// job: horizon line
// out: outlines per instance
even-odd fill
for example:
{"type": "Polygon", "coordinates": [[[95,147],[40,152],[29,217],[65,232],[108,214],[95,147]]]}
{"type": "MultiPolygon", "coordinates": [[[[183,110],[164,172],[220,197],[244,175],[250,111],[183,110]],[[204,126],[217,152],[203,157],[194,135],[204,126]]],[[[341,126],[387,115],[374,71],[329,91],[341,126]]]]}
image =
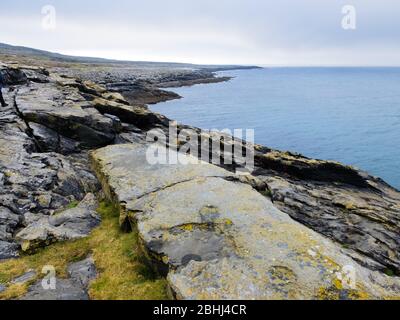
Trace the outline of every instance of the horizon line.
{"type": "Polygon", "coordinates": [[[130,63],[147,63],[184,64],[198,66],[227,66],[248,67],[271,68],[400,68],[400,65],[381,65],[377,64],[359,65],[347,65],[337,64],[325,65],[321,64],[321,65],[316,64],[310,65],[283,64],[249,63],[200,63],[184,61],[161,61],[149,60],[137,59],[139,60],[131,59],[121,59],[109,57],[90,55],[78,55],[63,53],[62,50],[58,51],[48,50],[31,47],[24,45],[16,45],[0,42],[0,44],[12,47],[18,48],[22,48],[34,50],[41,51],[52,54],[60,55],[65,57],[76,58],[97,59],[111,62],[130,63]]]}

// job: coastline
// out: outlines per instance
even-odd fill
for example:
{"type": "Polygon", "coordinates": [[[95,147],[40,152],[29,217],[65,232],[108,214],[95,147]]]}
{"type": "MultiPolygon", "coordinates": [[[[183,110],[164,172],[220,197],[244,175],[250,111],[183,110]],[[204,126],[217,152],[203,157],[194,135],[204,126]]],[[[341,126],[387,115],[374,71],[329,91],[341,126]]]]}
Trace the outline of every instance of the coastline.
{"type": "MultiPolygon", "coordinates": [[[[57,242],[75,239],[79,223],[84,223],[86,236],[96,227],[98,220],[87,197],[89,193],[102,195],[115,206],[121,229],[138,235],[140,249],[150,266],[154,267],[165,279],[176,298],[224,298],[220,295],[205,294],[219,285],[218,279],[239,269],[246,275],[249,284],[259,288],[253,298],[268,298],[263,288],[266,284],[253,277],[240,259],[232,258],[243,255],[246,263],[256,270],[268,270],[272,280],[289,275],[297,298],[340,298],[344,293],[349,299],[378,298],[399,294],[397,290],[400,265],[397,208],[400,204],[400,193],[381,180],[364,172],[336,162],[311,159],[294,153],[279,151],[255,144],[255,170],[251,176],[241,176],[234,173],[242,165],[233,157],[233,164],[208,165],[204,169],[179,167],[177,172],[166,168],[148,167],[143,159],[146,133],[154,127],[168,133],[169,119],[148,110],[143,102],[165,98],[158,90],[158,84],[191,84],[221,81],[208,71],[170,69],[135,71],[107,66],[91,67],[66,65],[49,68],[5,63],[2,68],[15,90],[5,93],[10,107],[2,111],[0,137],[3,146],[0,156],[2,189],[0,207],[6,211],[9,219],[0,222],[10,231],[0,241],[1,259],[18,256],[21,249],[34,254],[38,248],[51,247],[57,242]],[[348,291],[335,285],[337,268],[352,262],[360,275],[359,284],[364,290],[348,291]],[[155,206],[165,207],[166,213],[181,207],[191,213],[186,216],[178,210],[175,215],[159,214],[148,226],[145,217],[158,213],[148,209],[155,206]],[[248,213],[244,207],[265,223],[247,225],[242,217],[248,213]],[[328,282],[312,275],[318,274],[318,265],[323,265],[328,282]],[[306,274],[299,268],[302,263],[294,256],[310,262],[306,274]],[[52,216],[60,209],[64,211],[62,225],[52,216]],[[260,260],[239,250],[241,246],[260,255],[260,260]],[[277,266],[270,256],[263,256],[268,251],[285,266],[277,266]],[[322,287],[322,291],[306,289],[311,276],[313,288],[322,287]],[[208,282],[200,277],[208,273],[212,275],[214,281],[208,282]],[[313,239],[313,254],[309,254],[310,245],[308,237],[313,239]],[[229,200],[231,192],[236,195],[231,208],[229,200]],[[263,248],[251,247],[251,243],[263,243],[263,248]],[[285,260],[279,254],[289,249],[285,260]],[[189,199],[193,206],[188,208],[184,199],[189,199]],[[379,239],[380,245],[374,245],[371,239],[379,239]],[[205,244],[198,249],[193,244],[199,242],[205,244]],[[78,207],[71,207],[71,201],[79,202],[78,207]],[[187,291],[183,283],[192,283],[187,291]],[[231,241],[238,241],[240,246],[233,246],[231,241]],[[335,262],[327,265],[326,257],[335,262]],[[84,213],[84,222],[78,219],[84,213]],[[377,280],[371,285],[370,277],[377,280]],[[192,277],[199,272],[200,278],[192,277]],[[197,292],[193,297],[188,292],[197,292]],[[129,99],[123,96],[130,93],[129,99]]],[[[234,276],[228,279],[232,291],[223,292],[230,298],[252,298],[241,294],[240,284],[234,276]]],[[[289,295],[271,286],[275,298],[284,299],[289,295]]],[[[243,147],[243,141],[235,139],[233,143],[243,147]]],[[[180,124],[178,130],[185,128],[200,129],[180,124]]],[[[13,286],[7,281],[8,291],[13,286]]]]}

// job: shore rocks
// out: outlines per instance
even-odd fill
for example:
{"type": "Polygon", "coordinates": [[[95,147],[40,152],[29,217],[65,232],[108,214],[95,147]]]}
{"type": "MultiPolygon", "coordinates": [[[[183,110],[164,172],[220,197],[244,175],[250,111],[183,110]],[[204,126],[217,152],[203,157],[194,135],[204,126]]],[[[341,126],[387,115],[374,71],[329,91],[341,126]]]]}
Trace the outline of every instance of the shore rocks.
{"type": "MultiPolygon", "coordinates": [[[[73,201],[81,201],[87,193],[95,192],[99,187],[96,179],[88,167],[87,160],[87,155],[84,150],[78,149],[76,158],[68,153],[78,146],[72,141],[60,134],[60,128],[50,129],[49,118],[40,124],[32,119],[28,121],[23,112],[34,115],[40,114],[40,110],[48,110],[52,106],[56,109],[53,114],[66,113],[67,105],[57,99],[55,93],[60,94],[57,86],[41,91],[40,86],[47,86],[52,84],[46,84],[17,85],[15,89],[4,94],[9,106],[0,110],[0,246],[0,259],[14,258],[18,256],[19,246],[16,242],[15,235],[20,229],[27,228],[31,225],[61,209],[73,201]],[[65,151],[65,155],[48,151],[65,151]],[[33,95],[32,91],[37,91],[38,95],[33,95]],[[21,101],[21,110],[18,108],[21,101]]],[[[102,122],[112,123],[110,118],[102,122]]],[[[104,117],[96,111],[98,117],[104,117]]]]}
{"type": "Polygon", "coordinates": [[[131,217],[129,213],[129,203],[133,200],[161,189],[183,181],[193,179],[199,176],[205,177],[210,176],[219,176],[224,177],[230,175],[230,173],[220,168],[206,164],[200,165],[188,165],[181,168],[180,167],[166,164],[150,165],[146,159],[146,147],[135,143],[112,146],[112,152],[106,148],[96,150],[91,154],[92,164],[96,171],[105,193],[111,200],[115,195],[118,197],[118,201],[127,211],[122,210],[120,218],[121,225],[126,229],[130,229],[131,217]],[[114,194],[115,189],[121,190],[119,195],[114,194]],[[157,170],[163,174],[154,174],[157,170]]]}
{"type": "Polygon", "coordinates": [[[122,213],[130,218],[132,225],[136,226],[143,249],[151,265],[160,272],[168,275],[169,284],[178,299],[324,299],[329,296],[344,299],[380,298],[398,296],[400,292],[400,280],[364,268],[354,260],[338,245],[293,220],[286,214],[275,207],[271,201],[246,184],[228,181],[232,173],[206,163],[187,167],[183,165],[151,166],[145,160],[146,146],[132,144],[107,147],[92,153],[92,160],[101,181],[108,191],[109,197],[120,203],[122,213]],[[342,280],[347,267],[355,272],[355,282],[349,289],[342,280]]]}
{"type": "Polygon", "coordinates": [[[51,216],[45,216],[31,223],[25,228],[20,231],[16,234],[16,240],[21,243],[22,250],[31,252],[32,251],[39,247],[43,247],[55,242],[78,239],[89,235],[92,229],[96,227],[100,222],[100,218],[96,212],[97,202],[93,194],[88,194],[78,205],[76,208],[69,209],[51,216]]]}
{"type": "MultiPolygon", "coordinates": [[[[109,199],[119,204],[121,226],[126,231],[137,230],[143,252],[152,267],[167,278],[172,292],[178,299],[367,299],[400,298],[400,255],[400,193],[379,179],[357,169],[334,162],[310,159],[294,153],[278,151],[255,145],[255,170],[252,175],[234,175],[242,163],[233,155],[233,163],[219,167],[205,163],[192,164],[196,159],[179,154],[191,163],[187,165],[151,165],[146,156],[148,149],[145,139],[147,130],[158,128],[168,134],[169,118],[153,113],[141,104],[172,97],[169,93],[156,88],[222,80],[205,71],[160,69],[126,70],[110,68],[103,70],[74,70],[82,79],[47,71],[40,67],[1,64],[0,69],[12,88],[4,94],[9,107],[0,109],[0,259],[17,258],[21,248],[29,252],[53,242],[84,237],[99,223],[94,195],[100,188],[98,179],[109,199]],[[90,161],[97,174],[97,180],[90,167],[87,150],[105,147],[91,152],[90,161]],[[74,209],[70,204],[80,202],[74,209]]],[[[56,291],[43,291],[40,281],[31,287],[26,299],[87,299],[87,285],[95,275],[94,262],[86,260],[68,267],[70,279],[59,279],[56,291]]],[[[221,144],[244,144],[241,140],[221,139],[221,144]]],[[[179,124],[178,131],[187,128],[202,134],[199,129],[179,124]]],[[[207,149],[200,152],[213,153],[207,149]]]]}

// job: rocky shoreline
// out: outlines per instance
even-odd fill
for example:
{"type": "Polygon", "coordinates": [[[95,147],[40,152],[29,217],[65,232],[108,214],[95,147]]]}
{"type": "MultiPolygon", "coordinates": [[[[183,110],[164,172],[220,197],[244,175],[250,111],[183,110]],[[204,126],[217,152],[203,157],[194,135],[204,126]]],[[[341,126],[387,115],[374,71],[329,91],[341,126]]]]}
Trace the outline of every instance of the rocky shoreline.
{"type": "MultiPolygon", "coordinates": [[[[334,162],[311,159],[289,152],[283,152],[255,145],[255,170],[252,175],[243,176],[234,174],[241,165],[238,160],[229,165],[151,166],[144,161],[147,131],[156,128],[168,134],[169,118],[149,111],[146,105],[180,97],[161,88],[224,81],[229,79],[215,77],[213,70],[196,70],[184,68],[144,68],[109,65],[66,64],[38,61],[31,65],[5,61],[0,67],[11,89],[4,94],[9,106],[0,110],[0,260],[14,259],[55,243],[84,238],[100,224],[100,218],[95,210],[97,199],[93,194],[100,195],[115,203],[120,211],[120,226],[126,232],[137,232],[141,250],[149,266],[166,278],[173,297],[181,299],[383,299],[400,298],[400,193],[383,181],[357,169],[334,162]],[[355,281],[350,287],[346,286],[344,271],[349,265],[356,274],[355,281]]],[[[77,282],[71,280],[65,290],[85,291],[84,295],[57,295],[68,298],[90,297],[86,291],[90,281],[76,287],[77,282]]],[[[49,298],[48,292],[42,293],[34,283],[25,298],[49,298]]],[[[10,287],[10,282],[2,283],[0,272],[0,293],[10,287]]],[[[190,128],[204,134],[195,128],[178,124],[178,130],[190,128]]],[[[233,144],[243,145],[243,141],[234,139],[233,144]]]]}

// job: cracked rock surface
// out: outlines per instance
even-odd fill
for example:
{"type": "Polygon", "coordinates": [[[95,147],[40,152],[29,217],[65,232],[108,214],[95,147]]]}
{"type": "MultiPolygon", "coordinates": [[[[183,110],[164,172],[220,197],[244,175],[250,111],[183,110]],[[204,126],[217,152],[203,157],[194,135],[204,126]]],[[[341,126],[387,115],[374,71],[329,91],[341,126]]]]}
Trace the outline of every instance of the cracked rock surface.
{"type": "Polygon", "coordinates": [[[170,286],[177,298],[184,299],[316,299],[336,296],[345,299],[392,297],[399,294],[400,280],[366,268],[355,261],[338,245],[294,220],[274,206],[272,202],[247,184],[230,181],[230,172],[206,163],[191,166],[179,165],[150,165],[144,160],[146,149],[143,145],[130,144],[106,147],[92,153],[91,157],[96,166],[97,173],[103,184],[108,186],[108,195],[119,202],[125,215],[137,229],[144,252],[155,269],[166,275],[170,286]],[[350,289],[341,284],[343,272],[349,265],[356,273],[356,282],[350,289]]]}
{"type": "MultiPolygon", "coordinates": [[[[72,140],[67,136],[60,136],[61,127],[52,127],[51,117],[57,118],[61,114],[72,114],[76,119],[79,132],[80,111],[74,111],[74,107],[70,105],[71,113],[66,112],[66,102],[61,99],[57,100],[56,94],[61,87],[40,69],[28,69],[29,76],[24,77],[26,69],[7,67],[1,71],[14,77],[8,76],[9,85],[13,85],[13,90],[4,93],[9,106],[0,110],[0,259],[14,258],[18,256],[21,243],[16,240],[16,235],[21,229],[39,232],[36,226],[58,211],[66,207],[73,201],[81,201],[86,195],[99,189],[97,180],[89,168],[88,164],[87,151],[74,148],[83,141],[72,140]],[[30,92],[38,90],[37,83],[28,82],[35,72],[42,78],[46,78],[47,82],[39,85],[47,89],[37,96],[28,99],[30,92]],[[41,124],[35,120],[43,117],[29,119],[30,114],[42,115],[42,113],[50,116],[41,124]],[[38,132],[40,127],[41,133],[41,140],[36,138],[34,132],[38,132]],[[61,144],[65,150],[65,154],[59,153],[61,144]],[[47,88],[51,84],[53,89],[47,88]],[[50,106],[55,107],[52,112],[50,106]],[[47,148],[40,147],[45,144],[47,148]]],[[[42,242],[47,244],[57,240],[54,235],[43,230],[41,237],[50,236],[42,242]]],[[[85,113],[81,118],[86,119],[91,118],[85,113]]],[[[101,117],[99,113],[92,118],[101,117]]],[[[69,237],[64,234],[61,238],[69,237]]]]}

